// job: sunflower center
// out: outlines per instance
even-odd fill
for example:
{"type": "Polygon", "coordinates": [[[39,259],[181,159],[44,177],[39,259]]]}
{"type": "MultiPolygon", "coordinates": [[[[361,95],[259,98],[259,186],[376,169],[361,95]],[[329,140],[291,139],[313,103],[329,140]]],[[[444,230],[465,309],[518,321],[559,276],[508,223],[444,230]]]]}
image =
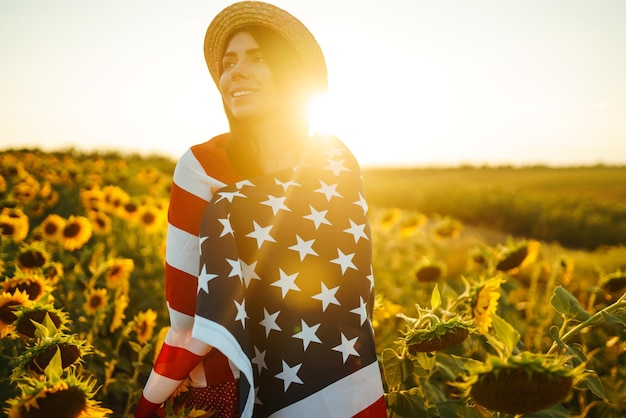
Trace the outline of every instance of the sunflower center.
{"type": "Polygon", "coordinates": [[[70,223],[64,228],[63,233],[64,237],[69,238],[73,238],[79,235],[81,228],[77,223],[70,223]]]}
{"type": "Polygon", "coordinates": [[[73,364],[80,358],[80,349],[75,345],[66,343],[62,343],[57,346],[49,346],[45,348],[34,358],[28,363],[29,368],[34,371],[39,373],[43,373],[56,353],[58,348],[61,353],[62,368],[64,369],[73,364]]]}
{"type": "Polygon", "coordinates": [[[64,390],[47,393],[46,396],[37,400],[39,408],[31,408],[28,410],[23,406],[20,415],[23,418],[78,418],[84,410],[87,405],[87,401],[85,393],[78,388],[71,387],[64,390]]]}
{"type": "Polygon", "coordinates": [[[55,223],[49,222],[51,223],[47,223],[44,228],[44,232],[45,234],[50,236],[54,235],[58,232],[59,228],[55,223]]]}
{"type": "Polygon", "coordinates": [[[24,282],[20,283],[12,288],[19,290],[28,294],[30,300],[36,300],[40,296],[42,292],[42,288],[40,284],[36,282],[32,282],[24,282]]]}
{"type": "Polygon", "coordinates": [[[15,301],[9,301],[0,307],[0,322],[7,324],[12,324],[17,318],[12,307],[14,306],[21,305],[15,301]]]}
{"type": "Polygon", "coordinates": [[[41,267],[45,264],[46,260],[45,256],[39,251],[33,251],[27,251],[20,254],[18,258],[18,262],[22,267],[29,268],[37,268],[41,267]]]}
{"type": "Polygon", "coordinates": [[[15,227],[12,225],[8,223],[0,223],[0,234],[3,235],[12,236],[15,231],[15,227]]]}
{"type": "Polygon", "coordinates": [[[100,295],[92,295],[92,296],[89,301],[89,305],[94,309],[98,309],[99,308],[104,304],[103,299],[100,295]]]}
{"type": "Polygon", "coordinates": [[[61,324],[61,320],[59,316],[54,313],[48,312],[44,310],[37,310],[29,312],[21,317],[16,327],[17,331],[21,334],[32,338],[35,336],[35,332],[36,328],[32,321],[42,324],[44,321],[45,315],[48,314],[50,319],[58,330],[61,324]]]}
{"type": "Polygon", "coordinates": [[[156,218],[154,214],[152,213],[145,213],[142,218],[143,222],[147,225],[149,225],[155,222],[156,218]]]}

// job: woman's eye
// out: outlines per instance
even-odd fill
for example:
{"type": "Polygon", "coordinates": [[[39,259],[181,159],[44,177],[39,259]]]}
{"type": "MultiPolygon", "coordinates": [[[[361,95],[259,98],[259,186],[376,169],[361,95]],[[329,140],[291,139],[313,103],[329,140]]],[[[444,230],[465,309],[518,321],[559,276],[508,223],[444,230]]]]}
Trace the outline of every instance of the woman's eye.
{"type": "Polygon", "coordinates": [[[229,69],[234,67],[236,63],[232,60],[225,60],[223,63],[223,68],[225,69],[229,69]]]}

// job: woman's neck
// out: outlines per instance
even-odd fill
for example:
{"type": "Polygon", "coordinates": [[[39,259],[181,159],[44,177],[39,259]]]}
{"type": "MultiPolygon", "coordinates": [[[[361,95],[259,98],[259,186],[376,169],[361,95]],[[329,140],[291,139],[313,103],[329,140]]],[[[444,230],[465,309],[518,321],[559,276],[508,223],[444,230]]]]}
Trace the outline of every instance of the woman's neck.
{"type": "Polygon", "coordinates": [[[256,162],[263,173],[267,173],[280,170],[291,168],[297,165],[301,156],[302,150],[308,135],[308,127],[304,124],[298,124],[272,123],[272,121],[267,119],[258,123],[247,125],[245,132],[245,141],[251,145],[251,149],[256,149],[256,162]]]}

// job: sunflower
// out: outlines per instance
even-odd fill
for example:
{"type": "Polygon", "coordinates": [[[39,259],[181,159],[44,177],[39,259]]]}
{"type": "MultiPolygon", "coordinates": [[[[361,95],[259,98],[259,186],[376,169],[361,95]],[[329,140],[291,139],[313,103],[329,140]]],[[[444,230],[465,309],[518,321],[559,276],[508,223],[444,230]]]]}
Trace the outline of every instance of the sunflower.
{"type": "Polygon", "coordinates": [[[30,203],[37,195],[40,189],[40,184],[32,175],[28,174],[27,176],[23,178],[20,182],[14,185],[12,191],[12,196],[23,205],[30,203]]]}
{"type": "Polygon", "coordinates": [[[100,407],[98,402],[93,399],[95,391],[96,380],[84,380],[72,373],[62,380],[57,379],[45,380],[29,380],[27,384],[20,385],[21,395],[8,401],[8,406],[5,410],[9,418],[103,418],[114,412],[109,409],[100,407]]]}
{"type": "Polygon", "coordinates": [[[62,262],[49,262],[43,269],[43,274],[49,281],[53,285],[57,283],[60,278],[64,276],[64,267],[62,262]]]}
{"type": "Polygon", "coordinates": [[[86,300],[83,306],[84,311],[88,315],[95,315],[99,311],[107,306],[109,297],[108,298],[107,289],[102,288],[100,289],[90,289],[86,296],[86,300]]]}
{"type": "Polygon", "coordinates": [[[127,291],[129,283],[129,278],[134,268],[134,260],[125,258],[112,259],[106,263],[104,276],[106,281],[107,288],[112,289],[120,288],[123,292],[127,291]]]}
{"type": "Polygon", "coordinates": [[[423,257],[416,267],[415,270],[415,276],[419,282],[428,283],[437,281],[445,276],[446,265],[441,262],[427,258],[428,257],[423,257]]]}
{"type": "Polygon", "coordinates": [[[435,237],[440,238],[457,238],[463,228],[463,224],[459,221],[448,217],[444,217],[438,221],[434,227],[433,233],[435,237]]]}
{"type": "Polygon", "coordinates": [[[397,225],[401,218],[403,213],[401,209],[397,208],[393,208],[384,212],[382,217],[379,223],[380,228],[384,231],[389,231],[397,225]]]}
{"type": "Polygon", "coordinates": [[[626,271],[619,270],[612,273],[604,275],[600,278],[599,285],[600,288],[606,301],[613,301],[619,298],[626,290],[626,271]]]}
{"type": "Polygon", "coordinates": [[[81,203],[84,209],[87,211],[95,210],[99,211],[105,209],[105,201],[104,194],[100,188],[96,185],[90,185],[82,188],[79,193],[81,203]]]}
{"type": "Polygon", "coordinates": [[[419,229],[421,227],[427,223],[428,219],[426,216],[420,213],[412,213],[402,220],[400,224],[400,234],[402,238],[408,238],[414,235],[419,229]]]}
{"type": "Polygon", "coordinates": [[[487,280],[477,288],[472,306],[472,311],[476,326],[480,334],[484,335],[487,334],[493,323],[492,314],[495,314],[498,306],[498,301],[501,295],[500,290],[500,286],[505,280],[499,276],[496,276],[487,280]]]}
{"type": "Polygon", "coordinates": [[[497,357],[489,357],[486,363],[471,371],[465,382],[457,386],[467,389],[475,402],[486,408],[503,413],[514,415],[530,414],[547,408],[566,399],[570,393],[574,383],[583,371],[584,364],[575,369],[567,367],[567,358],[554,357],[524,352],[506,359],[501,359],[497,357]]]}
{"type": "Polygon", "coordinates": [[[415,354],[419,352],[431,352],[438,351],[458,345],[465,341],[468,337],[470,333],[475,331],[475,327],[473,321],[458,315],[445,320],[434,319],[431,315],[431,320],[423,321],[408,321],[410,324],[400,341],[407,348],[410,353],[415,354]]]}
{"type": "Polygon", "coordinates": [[[151,233],[159,231],[164,225],[165,217],[165,212],[152,205],[143,205],[139,207],[137,216],[137,220],[147,233],[151,233]]]}
{"type": "Polygon", "coordinates": [[[91,353],[91,348],[86,346],[85,340],[78,340],[72,335],[57,333],[52,336],[40,339],[36,345],[27,348],[19,357],[16,362],[16,366],[13,371],[12,374],[16,380],[21,376],[28,375],[43,375],[53,358],[58,352],[60,356],[62,370],[81,362],[83,357],[91,353]]]}
{"type": "Polygon", "coordinates": [[[133,321],[134,322],[133,331],[135,331],[137,335],[137,342],[141,344],[145,344],[152,338],[154,330],[156,323],[157,316],[156,312],[151,309],[146,310],[138,313],[135,317],[133,321]]]}
{"type": "Polygon", "coordinates": [[[55,241],[60,239],[63,230],[65,226],[65,219],[60,216],[56,214],[49,214],[40,225],[39,228],[44,239],[55,241]]]}
{"type": "Polygon", "coordinates": [[[7,188],[7,183],[4,177],[5,176],[0,175],[0,194],[2,194],[6,192],[7,188]]]}
{"type": "Polygon", "coordinates": [[[62,311],[56,308],[50,303],[45,303],[37,302],[29,306],[22,306],[16,313],[17,318],[14,325],[17,333],[24,338],[36,338],[35,332],[37,328],[34,323],[43,324],[46,322],[46,317],[53,324],[56,331],[68,331],[67,325],[71,322],[68,313],[62,311]]]}
{"type": "Polygon", "coordinates": [[[535,240],[525,240],[518,243],[512,243],[499,249],[498,260],[496,267],[497,270],[505,272],[514,272],[523,267],[533,262],[539,254],[541,243],[535,240]]]}
{"type": "Polygon", "coordinates": [[[4,338],[16,329],[14,324],[17,318],[16,310],[22,306],[28,306],[32,305],[32,301],[29,298],[27,293],[19,290],[16,290],[12,292],[4,292],[0,293],[0,338],[4,338]]]}
{"type": "Polygon", "coordinates": [[[123,325],[123,322],[125,318],[125,310],[128,306],[129,302],[129,297],[125,294],[121,294],[120,296],[115,298],[114,305],[114,311],[112,320],[110,325],[109,330],[112,333],[123,325]]]}
{"type": "Polygon", "coordinates": [[[43,268],[51,259],[51,255],[47,250],[44,242],[37,241],[30,244],[22,245],[16,259],[18,267],[25,272],[31,272],[43,268]]]}
{"type": "Polygon", "coordinates": [[[86,217],[82,216],[77,216],[71,215],[69,219],[66,222],[65,226],[62,231],[61,238],[63,245],[66,250],[72,251],[81,248],[84,244],[88,242],[92,235],[92,225],[86,217]]]}
{"type": "Polygon", "coordinates": [[[132,221],[138,219],[139,208],[140,206],[134,201],[129,201],[124,204],[117,213],[119,217],[125,220],[132,221]]]}
{"type": "Polygon", "coordinates": [[[93,230],[95,234],[100,235],[105,235],[109,234],[112,230],[112,222],[110,216],[105,213],[104,212],[92,209],[93,210],[89,210],[88,215],[87,215],[91,222],[93,226],[93,230]]]}
{"type": "Polygon", "coordinates": [[[21,209],[5,207],[0,213],[0,235],[10,237],[15,242],[21,242],[27,237],[29,229],[29,219],[23,212],[21,209]]]}
{"type": "Polygon", "coordinates": [[[130,200],[130,196],[124,190],[117,186],[109,185],[102,189],[105,206],[105,210],[109,213],[117,213],[124,204],[130,200]]]}
{"type": "Polygon", "coordinates": [[[12,278],[8,278],[0,284],[6,292],[13,292],[17,289],[26,293],[31,301],[37,301],[45,295],[50,294],[54,289],[48,280],[40,273],[32,273],[24,272],[18,269],[12,278]]]}

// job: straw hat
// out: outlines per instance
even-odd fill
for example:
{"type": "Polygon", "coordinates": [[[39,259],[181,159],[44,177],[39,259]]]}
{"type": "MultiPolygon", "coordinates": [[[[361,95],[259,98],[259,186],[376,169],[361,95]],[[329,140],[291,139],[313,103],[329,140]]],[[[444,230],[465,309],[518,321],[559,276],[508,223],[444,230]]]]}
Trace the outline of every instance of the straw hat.
{"type": "Polygon", "coordinates": [[[211,75],[215,82],[219,87],[220,69],[225,42],[235,30],[251,25],[264,27],[273,31],[284,38],[294,49],[303,63],[305,68],[309,70],[313,83],[319,91],[325,91],[327,87],[327,70],[325,60],[320,47],[315,38],[302,22],[284,10],[270,4],[259,1],[242,1],[229,6],[218,13],[209,26],[205,35],[204,48],[205,59],[211,75]]]}

